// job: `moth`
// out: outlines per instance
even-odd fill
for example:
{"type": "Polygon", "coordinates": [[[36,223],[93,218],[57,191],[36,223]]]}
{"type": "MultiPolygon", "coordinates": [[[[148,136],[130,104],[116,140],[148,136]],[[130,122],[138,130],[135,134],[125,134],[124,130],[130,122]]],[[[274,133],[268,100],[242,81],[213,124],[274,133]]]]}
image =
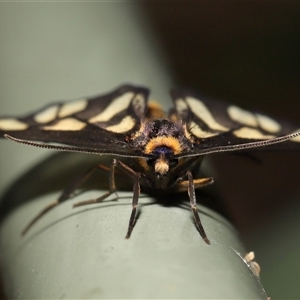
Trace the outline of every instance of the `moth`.
{"type": "MultiPolygon", "coordinates": [[[[130,238],[136,219],[136,215],[141,186],[168,192],[187,192],[196,227],[205,242],[210,243],[201,222],[197,208],[195,190],[213,183],[213,178],[194,178],[192,170],[199,167],[205,155],[224,152],[239,151],[249,152],[258,149],[264,150],[297,148],[300,144],[300,131],[297,127],[262,114],[251,112],[223,102],[204,98],[188,90],[174,88],[171,92],[174,106],[167,115],[157,103],[147,102],[149,92],[147,88],[128,85],[124,85],[107,94],[85,99],[54,103],[24,117],[0,117],[0,135],[16,142],[32,146],[62,151],[81,152],[99,155],[112,155],[113,157],[109,170],[109,191],[96,199],[75,203],[74,207],[101,202],[116,191],[115,176],[116,171],[131,179],[133,184],[132,208],[126,238],[130,238]],[[124,163],[123,158],[130,159],[130,164],[124,163]]],[[[43,215],[71,197],[73,193],[94,170],[105,167],[97,165],[65,189],[58,199],[43,209],[22,231],[23,236],[43,215]]]]}

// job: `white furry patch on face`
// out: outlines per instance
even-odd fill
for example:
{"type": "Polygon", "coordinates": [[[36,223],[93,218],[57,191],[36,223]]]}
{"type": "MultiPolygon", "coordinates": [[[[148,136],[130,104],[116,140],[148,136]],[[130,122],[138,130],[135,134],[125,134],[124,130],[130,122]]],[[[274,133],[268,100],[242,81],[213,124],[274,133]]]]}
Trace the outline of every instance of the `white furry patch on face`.
{"type": "Polygon", "coordinates": [[[169,170],[169,165],[164,159],[160,158],[158,159],[157,159],[154,166],[155,170],[155,172],[161,175],[165,175],[169,170]]]}

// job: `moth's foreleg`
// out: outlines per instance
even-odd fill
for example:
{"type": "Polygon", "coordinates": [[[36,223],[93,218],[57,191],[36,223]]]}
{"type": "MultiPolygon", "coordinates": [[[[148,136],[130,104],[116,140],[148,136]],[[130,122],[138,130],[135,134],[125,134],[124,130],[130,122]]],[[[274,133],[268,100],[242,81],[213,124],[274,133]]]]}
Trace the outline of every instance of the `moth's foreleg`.
{"type": "Polygon", "coordinates": [[[44,215],[55,207],[62,203],[63,202],[71,198],[74,192],[83,182],[87,180],[94,171],[100,168],[101,168],[101,164],[89,169],[89,170],[69,185],[63,192],[58,199],[46,206],[39,214],[34,217],[24,229],[21,234],[23,236],[27,233],[30,228],[44,215]]]}
{"type": "Polygon", "coordinates": [[[192,209],[195,222],[197,229],[199,232],[204,241],[208,244],[210,244],[210,242],[206,234],[201,222],[197,207],[195,191],[195,187],[199,188],[206,185],[213,183],[213,179],[212,178],[208,178],[198,179],[194,180],[191,172],[187,171],[186,175],[187,173],[188,180],[186,181],[181,182],[182,185],[188,184],[187,187],[188,194],[190,199],[190,205],[192,209]]]}
{"type": "Polygon", "coordinates": [[[132,231],[134,227],[136,220],[136,212],[139,198],[140,192],[139,176],[136,176],[133,180],[133,190],[132,207],[132,211],[129,222],[128,230],[125,238],[128,239],[129,239],[132,231]]]}

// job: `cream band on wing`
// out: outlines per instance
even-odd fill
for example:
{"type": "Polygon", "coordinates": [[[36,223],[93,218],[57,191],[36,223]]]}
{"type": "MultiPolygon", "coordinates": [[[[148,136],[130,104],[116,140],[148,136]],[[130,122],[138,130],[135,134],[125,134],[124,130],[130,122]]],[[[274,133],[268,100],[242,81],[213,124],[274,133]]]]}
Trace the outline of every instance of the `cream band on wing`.
{"type": "Polygon", "coordinates": [[[63,105],[62,106],[59,111],[58,116],[58,117],[62,118],[82,111],[86,108],[88,104],[88,100],[84,99],[81,99],[77,100],[71,101],[63,105]]]}
{"type": "Polygon", "coordinates": [[[48,107],[44,110],[41,111],[34,116],[34,121],[36,121],[38,123],[45,124],[50,122],[54,120],[57,116],[58,110],[59,110],[59,106],[58,105],[55,105],[48,107]]]}
{"type": "Polygon", "coordinates": [[[106,127],[105,129],[109,131],[111,131],[117,133],[122,133],[126,132],[130,130],[135,126],[135,122],[133,118],[130,116],[125,116],[120,122],[120,123],[106,127]]]}
{"type": "Polygon", "coordinates": [[[228,107],[227,111],[231,119],[241,124],[253,127],[259,127],[268,132],[273,133],[279,132],[281,130],[281,126],[278,122],[267,116],[255,113],[250,112],[233,105],[232,105],[228,107]]]}
{"type": "Polygon", "coordinates": [[[216,121],[211,113],[204,103],[198,99],[191,97],[186,97],[186,100],[190,107],[190,108],[194,114],[210,127],[212,130],[229,131],[229,128],[226,127],[220,124],[216,121]]]}
{"type": "Polygon", "coordinates": [[[135,93],[129,92],[126,93],[113,100],[111,104],[103,111],[90,119],[89,120],[90,123],[105,122],[110,120],[111,119],[120,112],[126,109],[129,105],[135,93]]]}
{"type": "Polygon", "coordinates": [[[17,130],[15,131],[21,130],[25,130],[29,127],[28,124],[25,123],[19,120],[12,118],[2,118],[4,119],[0,119],[0,130],[6,131],[4,130],[12,131],[17,130]]]}
{"type": "Polygon", "coordinates": [[[86,128],[86,123],[80,121],[74,118],[67,118],[59,121],[55,124],[54,125],[46,126],[42,127],[43,130],[66,131],[77,131],[82,130],[85,126],[86,128]]]}

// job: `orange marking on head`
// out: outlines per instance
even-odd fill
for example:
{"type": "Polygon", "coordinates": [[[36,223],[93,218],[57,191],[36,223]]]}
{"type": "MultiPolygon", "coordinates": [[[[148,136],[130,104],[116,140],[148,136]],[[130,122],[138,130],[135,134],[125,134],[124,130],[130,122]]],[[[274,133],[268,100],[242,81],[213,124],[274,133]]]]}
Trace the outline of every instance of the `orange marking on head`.
{"type": "Polygon", "coordinates": [[[180,153],[182,150],[179,140],[173,137],[170,137],[161,136],[151,139],[145,147],[144,152],[145,154],[149,154],[152,153],[155,148],[164,146],[169,148],[172,149],[175,155],[180,153]]]}

